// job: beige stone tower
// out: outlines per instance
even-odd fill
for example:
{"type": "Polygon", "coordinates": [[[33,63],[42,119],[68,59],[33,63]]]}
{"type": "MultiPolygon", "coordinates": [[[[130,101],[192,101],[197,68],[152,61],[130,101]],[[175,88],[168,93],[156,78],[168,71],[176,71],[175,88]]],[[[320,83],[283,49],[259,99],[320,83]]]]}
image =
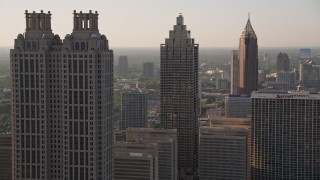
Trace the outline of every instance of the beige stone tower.
{"type": "Polygon", "coordinates": [[[108,41],[105,35],[100,34],[98,28],[98,12],[81,13],[74,12],[74,25],[73,32],[65,36],[63,42],[58,35],[53,34],[51,28],[51,12],[45,13],[30,13],[26,12],[26,31],[24,35],[19,34],[11,51],[12,92],[13,172],[13,179],[87,179],[91,180],[98,179],[112,179],[112,124],[111,120],[112,112],[113,72],[113,52],[108,47],[108,41]]]}

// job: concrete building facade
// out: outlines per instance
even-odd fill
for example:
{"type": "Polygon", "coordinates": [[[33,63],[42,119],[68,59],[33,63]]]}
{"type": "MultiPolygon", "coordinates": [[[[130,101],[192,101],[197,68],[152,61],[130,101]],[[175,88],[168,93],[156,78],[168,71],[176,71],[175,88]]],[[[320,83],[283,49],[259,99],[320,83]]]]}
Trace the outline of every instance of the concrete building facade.
{"type": "Polygon", "coordinates": [[[245,94],[250,95],[252,91],[256,91],[258,88],[258,50],[257,37],[251,25],[250,19],[248,19],[246,26],[240,37],[239,44],[238,54],[239,66],[239,72],[238,76],[239,80],[238,85],[238,94],[245,94]]]}
{"type": "Polygon", "coordinates": [[[51,26],[51,12],[30,13],[26,10],[26,33],[18,35],[13,48],[10,52],[12,87],[12,153],[13,160],[12,179],[19,179],[57,180],[66,179],[101,179],[106,180],[112,179],[112,118],[113,68],[113,52],[109,49],[107,37],[99,33],[98,24],[98,12],[85,13],[73,11],[73,32],[66,35],[63,41],[59,36],[52,33],[51,26]]]}
{"type": "Polygon", "coordinates": [[[229,123],[230,124],[224,125],[212,125],[212,127],[201,127],[199,136],[200,140],[199,149],[199,176],[201,180],[213,180],[226,179],[230,180],[245,179],[250,179],[250,168],[249,164],[250,160],[250,126],[233,125],[229,123]]]}
{"type": "Polygon", "coordinates": [[[120,130],[124,130],[129,127],[138,127],[142,128],[147,127],[147,113],[148,115],[147,108],[147,94],[138,89],[130,91],[121,93],[121,119],[119,124],[119,128],[120,130]]]}
{"type": "Polygon", "coordinates": [[[141,144],[121,142],[115,142],[114,145],[113,157],[114,161],[113,163],[114,165],[113,172],[114,176],[113,180],[131,180],[135,179],[144,180],[159,180],[158,163],[158,153],[157,144],[155,143],[141,144]]]}
{"type": "Polygon", "coordinates": [[[270,93],[253,92],[251,96],[252,100],[252,140],[251,165],[252,179],[257,179],[261,180],[268,179],[304,179],[308,180],[315,179],[320,179],[320,145],[319,141],[320,135],[320,123],[319,119],[320,115],[320,94],[310,94],[307,92],[270,93]]]}
{"type": "Polygon", "coordinates": [[[126,141],[129,142],[150,143],[157,143],[158,153],[158,170],[159,174],[158,176],[159,180],[176,180],[178,175],[177,166],[177,129],[164,129],[142,128],[128,128],[126,131],[126,141]]]}
{"type": "Polygon", "coordinates": [[[177,22],[174,26],[174,30],[170,30],[169,34],[169,38],[165,39],[165,43],[160,45],[161,53],[160,61],[161,65],[161,77],[160,84],[161,88],[160,95],[160,115],[162,127],[168,129],[177,129],[178,137],[178,163],[179,179],[184,179],[188,177],[193,178],[197,177],[198,141],[198,122],[197,120],[199,112],[198,77],[199,45],[191,38],[191,34],[184,23],[184,17],[180,14],[177,18],[177,22]]]}

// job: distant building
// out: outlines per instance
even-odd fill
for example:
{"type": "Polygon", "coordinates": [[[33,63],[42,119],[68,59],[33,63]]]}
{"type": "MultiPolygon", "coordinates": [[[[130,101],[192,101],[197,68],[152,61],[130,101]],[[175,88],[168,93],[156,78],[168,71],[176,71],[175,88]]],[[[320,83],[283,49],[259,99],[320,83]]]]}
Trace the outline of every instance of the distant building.
{"type": "Polygon", "coordinates": [[[239,73],[239,65],[238,54],[238,50],[233,50],[231,54],[232,55],[231,62],[231,94],[238,94],[238,89],[239,73]]]}
{"type": "Polygon", "coordinates": [[[148,78],[153,78],[154,76],[154,63],[150,62],[145,62],[147,63],[143,63],[143,77],[148,78]]]}
{"type": "Polygon", "coordinates": [[[223,79],[217,78],[216,81],[216,89],[221,90],[228,90],[229,88],[229,81],[227,79],[223,79]]]}
{"type": "Polygon", "coordinates": [[[231,95],[225,97],[225,116],[231,118],[246,118],[251,116],[251,100],[249,96],[247,95],[233,95],[229,94],[231,95]]]}
{"type": "Polygon", "coordinates": [[[300,49],[299,58],[299,60],[306,60],[311,59],[311,49],[307,48],[303,48],[305,49],[300,49]]]}
{"type": "Polygon", "coordinates": [[[177,166],[177,129],[164,129],[142,128],[128,128],[126,131],[127,136],[126,137],[127,142],[149,143],[157,143],[158,151],[158,165],[159,171],[158,180],[176,180],[178,175],[177,166]]]}
{"type": "Polygon", "coordinates": [[[162,127],[168,129],[177,129],[178,133],[178,161],[179,179],[196,178],[198,170],[198,123],[199,107],[198,84],[198,76],[199,46],[191,36],[191,33],[184,24],[184,17],[180,14],[177,18],[176,25],[174,25],[174,30],[170,30],[169,37],[165,39],[165,43],[160,45],[161,56],[160,60],[161,66],[161,80],[160,84],[161,88],[160,95],[160,115],[162,127]]]}
{"type": "Polygon", "coordinates": [[[251,25],[250,19],[248,19],[246,26],[240,37],[239,44],[238,54],[239,64],[239,72],[238,76],[239,80],[238,85],[238,94],[244,94],[251,95],[251,91],[256,91],[258,88],[258,50],[257,37],[251,25]]]}
{"type": "Polygon", "coordinates": [[[158,180],[159,173],[158,162],[158,144],[154,143],[143,144],[137,143],[115,142],[113,149],[113,180],[130,180],[137,179],[154,180],[158,180]]]}
{"type": "Polygon", "coordinates": [[[288,72],[278,72],[277,74],[276,81],[279,82],[285,83],[287,84],[287,88],[290,90],[295,89],[295,74],[292,70],[291,72],[287,71],[288,72]]]}
{"type": "Polygon", "coordinates": [[[320,115],[320,94],[310,94],[306,92],[276,93],[267,93],[253,92],[251,96],[252,100],[252,141],[251,164],[252,179],[266,180],[273,179],[320,179],[320,145],[319,141],[320,133],[320,123],[319,119],[320,115]]]}
{"type": "Polygon", "coordinates": [[[300,77],[299,79],[302,86],[304,86],[307,88],[311,88],[318,89],[319,85],[319,66],[315,64],[312,60],[308,59],[309,60],[304,60],[300,62],[300,72],[299,70],[300,77]]]}
{"type": "Polygon", "coordinates": [[[147,96],[145,93],[138,89],[130,91],[121,93],[121,118],[120,122],[119,127],[120,130],[124,130],[129,127],[139,127],[144,128],[142,127],[147,127],[147,96]]]}
{"type": "Polygon", "coordinates": [[[0,134],[0,180],[11,180],[12,178],[12,148],[11,143],[12,145],[12,139],[11,134],[0,134]]]}
{"type": "Polygon", "coordinates": [[[236,121],[228,121],[220,125],[215,124],[210,127],[201,127],[199,137],[200,141],[199,148],[199,174],[201,180],[224,179],[250,179],[250,142],[251,144],[250,135],[250,126],[244,125],[239,125],[236,121]],[[231,123],[236,122],[235,126],[231,123]]]}
{"type": "Polygon", "coordinates": [[[280,52],[277,56],[277,72],[285,72],[290,71],[290,60],[287,54],[288,53],[284,53],[280,52]]]}
{"type": "Polygon", "coordinates": [[[288,89],[289,86],[287,82],[270,81],[269,81],[268,81],[264,83],[265,89],[263,90],[269,90],[273,91],[271,90],[282,91],[288,91],[289,87],[288,89]]]}
{"type": "Polygon", "coordinates": [[[121,76],[127,76],[128,74],[128,60],[127,56],[119,56],[119,60],[118,71],[118,75],[121,76]]]}

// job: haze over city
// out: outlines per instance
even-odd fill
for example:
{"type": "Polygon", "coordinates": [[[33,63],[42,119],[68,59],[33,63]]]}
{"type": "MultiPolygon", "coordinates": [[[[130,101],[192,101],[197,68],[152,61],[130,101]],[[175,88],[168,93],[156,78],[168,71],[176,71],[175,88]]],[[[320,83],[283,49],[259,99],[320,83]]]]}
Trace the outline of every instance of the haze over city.
{"type": "Polygon", "coordinates": [[[158,47],[160,43],[163,43],[163,38],[168,37],[167,29],[171,29],[176,17],[179,13],[183,13],[188,29],[192,29],[192,35],[202,47],[238,47],[238,39],[250,12],[252,23],[259,38],[259,47],[314,47],[319,46],[320,38],[318,34],[320,31],[320,25],[319,21],[320,13],[319,9],[320,5],[320,1],[316,0],[285,0],[279,1],[275,0],[263,1],[246,0],[240,1],[219,1],[215,0],[211,1],[206,0],[194,1],[189,0],[161,1],[152,1],[144,0],[134,1],[130,0],[110,1],[99,0],[89,1],[84,0],[70,1],[57,0],[52,2],[40,0],[23,1],[17,0],[6,1],[1,3],[0,13],[1,17],[6,17],[2,22],[2,29],[0,35],[0,46],[13,47],[13,40],[17,34],[25,32],[25,20],[24,16],[25,10],[40,12],[41,9],[45,12],[51,11],[52,15],[52,29],[55,34],[59,34],[63,39],[66,34],[71,33],[72,27],[72,17],[73,10],[87,12],[91,10],[99,12],[99,30],[106,35],[112,48],[119,47],[158,47]]]}

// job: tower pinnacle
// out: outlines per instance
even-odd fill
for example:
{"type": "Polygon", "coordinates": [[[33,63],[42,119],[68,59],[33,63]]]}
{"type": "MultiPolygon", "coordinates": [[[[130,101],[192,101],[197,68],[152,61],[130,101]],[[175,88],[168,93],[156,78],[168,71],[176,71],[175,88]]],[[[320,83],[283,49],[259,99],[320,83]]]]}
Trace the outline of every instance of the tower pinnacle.
{"type": "Polygon", "coordinates": [[[177,25],[184,25],[184,19],[182,13],[179,13],[179,16],[177,18],[177,25]]]}

